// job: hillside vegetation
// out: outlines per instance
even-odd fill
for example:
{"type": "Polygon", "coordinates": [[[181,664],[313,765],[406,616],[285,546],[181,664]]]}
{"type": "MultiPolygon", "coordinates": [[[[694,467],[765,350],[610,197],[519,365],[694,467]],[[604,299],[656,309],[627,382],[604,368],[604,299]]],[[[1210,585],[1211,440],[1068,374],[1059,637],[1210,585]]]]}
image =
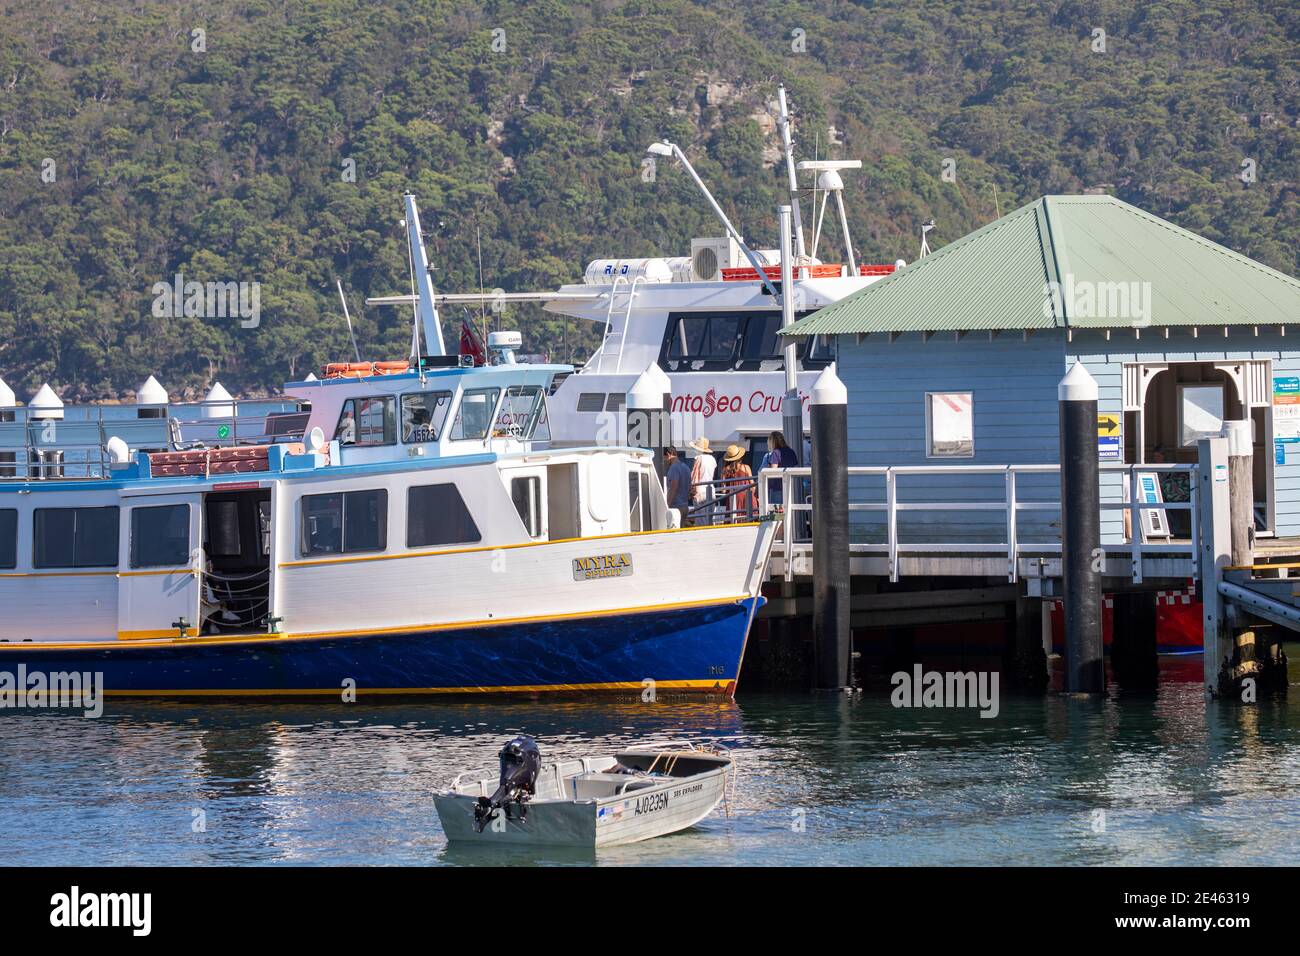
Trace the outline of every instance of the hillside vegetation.
{"type": "MultiPolygon", "coordinates": [[[[1300,8],[1284,0],[1186,0],[1063,2],[809,0],[735,5],[674,0],[496,2],[429,0],[205,0],[193,3],[0,0],[0,374],[25,398],[44,380],[77,400],[125,396],[153,372],[177,395],[196,395],[218,377],[236,393],[258,394],[352,352],[333,285],[341,278],[368,358],[404,357],[409,347],[409,311],[362,307],[364,297],[410,290],[400,194],[417,194],[440,289],[469,292],[485,287],[532,291],[579,279],[587,260],[607,256],[687,253],[691,236],[719,234],[716,222],[681,170],[662,162],[652,179],[644,174],[645,145],[664,136],[681,144],[744,232],[759,246],[775,245],[775,207],[783,193],[769,102],[783,81],[795,106],[800,157],[862,158],[864,170],[847,176],[849,216],[864,261],[915,257],[920,222],[935,217],[939,246],[1042,194],[1101,189],[1293,275],[1300,273],[1300,8]],[[184,279],[260,283],[260,321],[155,316],[153,285],[184,279]],[[955,183],[941,177],[945,158],[955,161],[955,183]]],[[[598,330],[523,306],[489,319],[525,331],[526,350],[582,359],[598,330]]]]}

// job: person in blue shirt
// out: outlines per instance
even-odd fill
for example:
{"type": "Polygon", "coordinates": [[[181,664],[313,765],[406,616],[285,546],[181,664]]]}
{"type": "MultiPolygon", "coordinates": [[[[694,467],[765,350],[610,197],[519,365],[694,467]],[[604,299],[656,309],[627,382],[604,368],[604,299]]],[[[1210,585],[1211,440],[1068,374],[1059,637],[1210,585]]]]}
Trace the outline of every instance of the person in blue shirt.
{"type": "Polygon", "coordinates": [[[680,510],[684,520],[689,506],[689,494],[691,486],[691,469],[681,460],[677,448],[668,447],[662,451],[666,467],[666,495],[668,506],[680,510]]]}
{"type": "MultiPolygon", "coordinates": [[[[772,432],[769,436],[769,450],[762,460],[760,471],[767,469],[782,469],[797,466],[799,462],[796,454],[786,443],[782,432],[772,432]]],[[[782,482],[778,479],[769,479],[769,503],[773,505],[779,505],[783,503],[782,482]]]]}

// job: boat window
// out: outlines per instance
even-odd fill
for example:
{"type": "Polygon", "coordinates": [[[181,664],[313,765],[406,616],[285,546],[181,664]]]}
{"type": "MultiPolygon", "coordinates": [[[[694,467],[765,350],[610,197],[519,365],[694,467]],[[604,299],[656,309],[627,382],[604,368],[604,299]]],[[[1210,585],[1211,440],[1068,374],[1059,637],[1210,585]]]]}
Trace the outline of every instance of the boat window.
{"type": "MultiPolygon", "coordinates": [[[[669,316],[660,356],[661,363],[672,372],[680,365],[691,369],[699,362],[707,370],[756,368],[760,363],[780,361],[785,343],[778,335],[781,325],[781,313],[774,309],[755,312],[736,312],[705,314],[674,314],[669,316]]],[[[833,337],[822,336],[800,341],[796,344],[798,357],[806,369],[823,367],[833,359],[833,337]]],[[[795,315],[796,321],[812,313],[805,311],[795,315]]]]}
{"type": "Polygon", "coordinates": [[[549,442],[551,437],[549,429],[548,410],[548,405],[544,397],[532,432],[531,439],[535,442],[549,442]]]}
{"type": "Polygon", "coordinates": [[[537,427],[544,417],[545,403],[543,388],[536,386],[513,386],[508,388],[497,415],[494,436],[511,436],[524,440],[532,438],[537,427]]]}
{"type": "Polygon", "coordinates": [[[927,456],[932,458],[943,457],[959,457],[966,458],[974,456],[973,435],[973,402],[971,392],[951,393],[926,393],[927,456]]]}
{"type": "Polygon", "coordinates": [[[387,490],[377,489],[307,496],[303,498],[303,521],[302,550],[305,555],[339,554],[380,551],[386,549],[387,515],[387,490]]]}
{"type": "Polygon", "coordinates": [[[481,540],[481,535],[456,485],[449,483],[411,487],[408,491],[407,512],[407,548],[413,548],[462,543],[473,543],[481,540]]]}
{"type": "Polygon", "coordinates": [[[670,346],[669,358],[681,360],[730,361],[735,355],[741,318],[733,315],[715,315],[699,317],[682,317],[677,320],[677,330],[670,346]]]}
{"type": "Polygon", "coordinates": [[[186,566],[189,562],[190,546],[190,509],[187,503],[161,506],[137,507],[132,509],[130,553],[130,567],[135,568],[186,566]]]}
{"type": "Polygon", "coordinates": [[[240,530],[238,500],[216,500],[208,499],[206,513],[207,549],[211,557],[239,557],[242,553],[242,544],[240,530]]]}
{"type": "Polygon", "coordinates": [[[617,412],[623,409],[625,405],[626,397],[625,393],[619,393],[609,393],[605,408],[606,412],[617,412]]]}
{"type": "Polygon", "coordinates": [[[538,476],[515,477],[511,481],[511,496],[517,511],[530,537],[536,538],[542,534],[540,481],[538,476]]]}
{"type": "Polygon", "coordinates": [[[119,507],[97,507],[36,509],[34,516],[34,536],[33,565],[37,568],[69,568],[118,567],[119,507]]]}
{"type": "Polygon", "coordinates": [[[373,446],[390,445],[396,443],[396,427],[395,398],[390,396],[349,399],[345,402],[334,437],[344,446],[373,446]]]}
{"type": "Polygon", "coordinates": [[[0,568],[9,569],[15,568],[17,563],[17,509],[0,509],[0,568]]]}
{"type": "Polygon", "coordinates": [[[629,473],[628,477],[629,497],[629,531],[651,531],[653,527],[651,509],[649,476],[646,472],[637,470],[629,473]]]}
{"type": "Polygon", "coordinates": [[[453,424],[451,439],[456,440],[482,439],[487,436],[501,390],[496,388],[466,390],[463,395],[453,424]]]}
{"type": "Polygon", "coordinates": [[[670,327],[671,340],[668,355],[672,359],[687,360],[705,357],[703,353],[707,342],[707,317],[692,317],[680,316],[670,327]]]}
{"type": "Polygon", "coordinates": [[[452,394],[449,390],[429,393],[407,394],[402,396],[402,442],[407,443],[433,442],[439,439],[450,407],[452,394]]]}
{"type": "Polygon", "coordinates": [[[834,360],[835,356],[834,347],[834,336],[820,335],[808,338],[800,345],[798,354],[801,361],[806,364],[824,365],[834,360]]]}
{"type": "Polygon", "coordinates": [[[782,343],[778,340],[777,334],[781,327],[781,315],[777,313],[763,315],[754,315],[748,319],[742,345],[742,358],[749,361],[758,361],[771,360],[781,354],[782,343]]]}
{"type": "Polygon", "coordinates": [[[605,393],[601,392],[585,392],[579,394],[576,409],[579,412],[598,412],[602,411],[606,400],[605,393]]]}

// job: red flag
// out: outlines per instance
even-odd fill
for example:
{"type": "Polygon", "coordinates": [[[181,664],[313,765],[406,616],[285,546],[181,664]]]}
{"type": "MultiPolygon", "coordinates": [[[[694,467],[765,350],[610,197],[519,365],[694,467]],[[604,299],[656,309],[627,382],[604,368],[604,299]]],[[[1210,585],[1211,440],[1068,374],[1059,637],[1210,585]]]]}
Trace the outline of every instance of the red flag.
{"type": "Polygon", "coordinates": [[[486,352],[482,341],[469,319],[462,322],[462,327],[459,345],[459,354],[473,356],[475,366],[482,366],[487,364],[486,352]]]}

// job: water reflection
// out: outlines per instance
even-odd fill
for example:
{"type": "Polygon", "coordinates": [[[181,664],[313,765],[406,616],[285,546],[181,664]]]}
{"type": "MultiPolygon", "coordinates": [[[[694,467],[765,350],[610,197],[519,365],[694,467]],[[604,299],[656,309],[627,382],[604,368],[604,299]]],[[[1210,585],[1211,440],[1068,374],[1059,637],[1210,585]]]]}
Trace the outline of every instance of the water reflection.
{"type": "MultiPolygon", "coordinates": [[[[100,721],[49,713],[9,713],[0,718],[0,836],[11,863],[60,863],[557,864],[765,864],[782,863],[943,864],[1290,862],[1300,803],[1300,738],[1297,705],[1284,699],[1249,708],[1204,706],[1198,681],[1166,680],[1155,696],[1004,698],[998,718],[982,719],[976,711],[894,709],[886,695],[749,694],[738,701],[530,700],[415,701],[349,705],[196,705],[113,701],[100,721]],[[607,752],[634,740],[681,738],[718,740],[737,750],[740,772],[730,803],[688,833],[598,853],[448,847],[438,827],[431,793],[457,773],[493,765],[500,743],[521,731],[537,736],[548,759],[607,752]]],[[[1168,679],[1200,672],[1198,660],[1166,663],[1168,679]]]]}

